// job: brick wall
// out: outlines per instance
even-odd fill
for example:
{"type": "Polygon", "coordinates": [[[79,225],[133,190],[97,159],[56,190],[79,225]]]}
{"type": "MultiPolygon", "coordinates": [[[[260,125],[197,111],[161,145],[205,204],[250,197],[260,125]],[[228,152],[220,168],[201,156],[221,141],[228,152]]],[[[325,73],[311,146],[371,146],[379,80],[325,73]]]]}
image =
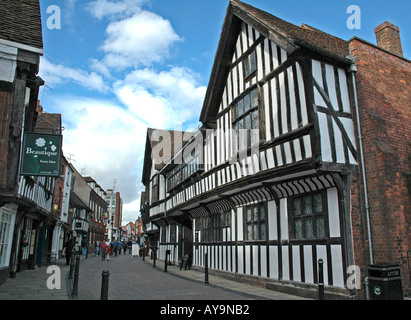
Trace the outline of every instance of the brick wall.
{"type": "MultiPolygon", "coordinates": [[[[404,287],[410,289],[410,272],[407,260],[407,252],[411,250],[411,217],[410,198],[404,173],[410,170],[408,166],[408,156],[411,152],[411,87],[411,63],[365,42],[354,38],[350,43],[351,54],[356,58],[357,72],[357,90],[364,149],[364,153],[371,221],[374,263],[389,262],[401,264],[404,287]]],[[[360,182],[360,192],[353,190],[353,229],[355,260],[357,264],[362,265],[369,263],[367,259],[368,253],[367,230],[365,222],[365,211],[362,204],[362,187],[360,182]],[[355,212],[361,206],[361,211],[355,212]]]]}

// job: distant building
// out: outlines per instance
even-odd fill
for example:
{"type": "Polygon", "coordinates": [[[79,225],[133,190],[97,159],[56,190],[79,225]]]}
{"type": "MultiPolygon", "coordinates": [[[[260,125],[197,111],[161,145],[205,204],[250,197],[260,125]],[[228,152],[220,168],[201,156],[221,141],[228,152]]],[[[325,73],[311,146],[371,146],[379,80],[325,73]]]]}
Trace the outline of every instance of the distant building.
{"type": "Polygon", "coordinates": [[[122,213],[123,201],[120,195],[120,192],[116,192],[112,189],[108,189],[105,196],[105,200],[108,205],[108,216],[109,216],[107,224],[108,229],[107,238],[113,241],[120,239],[120,233],[122,221],[122,213]]]}
{"type": "Polygon", "coordinates": [[[103,216],[107,211],[108,205],[106,201],[105,202],[106,193],[102,187],[91,177],[84,177],[84,179],[87,183],[91,189],[90,192],[90,203],[89,205],[92,211],[92,218],[90,222],[89,239],[90,249],[94,248],[97,241],[101,242],[105,240],[106,221],[104,221],[103,216]]]}

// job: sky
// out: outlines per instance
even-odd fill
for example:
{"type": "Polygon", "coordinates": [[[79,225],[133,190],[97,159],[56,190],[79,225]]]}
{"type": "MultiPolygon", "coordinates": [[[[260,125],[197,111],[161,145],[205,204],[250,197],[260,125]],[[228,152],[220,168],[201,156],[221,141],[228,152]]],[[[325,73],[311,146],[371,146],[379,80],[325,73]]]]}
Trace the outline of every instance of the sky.
{"type": "MultiPolygon", "coordinates": [[[[46,81],[39,94],[39,101],[47,113],[62,113],[63,130],[63,153],[81,174],[93,177],[104,190],[115,188],[123,197],[123,225],[139,218],[140,194],[144,189],[141,180],[147,128],[194,131],[198,126],[200,114],[229,0],[40,0],[43,30],[44,53],[41,59],[39,76],[46,81]]],[[[389,21],[399,27],[405,57],[411,60],[411,23],[409,17],[411,10],[411,0],[309,0],[246,0],[245,2],[296,25],[307,24],[345,40],[355,36],[376,44],[374,28],[385,21],[389,21]],[[352,5],[357,6],[355,11],[347,10],[352,5]]]]}

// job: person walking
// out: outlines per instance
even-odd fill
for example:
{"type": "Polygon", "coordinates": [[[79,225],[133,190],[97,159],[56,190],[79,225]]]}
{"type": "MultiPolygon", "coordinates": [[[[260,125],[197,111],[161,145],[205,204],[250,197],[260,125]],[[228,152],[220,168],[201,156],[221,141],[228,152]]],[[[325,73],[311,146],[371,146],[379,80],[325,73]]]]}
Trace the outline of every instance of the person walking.
{"type": "Polygon", "coordinates": [[[131,254],[132,248],[132,242],[130,238],[127,244],[129,252],[129,254],[131,254]]]}
{"type": "Polygon", "coordinates": [[[118,248],[118,242],[116,242],[118,241],[114,242],[114,252],[115,256],[117,256],[118,248]]]}
{"type": "Polygon", "coordinates": [[[95,252],[96,256],[99,256],[100,254],[100,243],[97,239],[95,246],[95,252]]]}
{"type": "Polygon", "coordinates": [[[100,246],[101,255],[103,262],[106,258],[107,252],[107,247],[108,247],[106,243],[106,242],[103,241],[100,246]]]}
{"type": "Polygon", "coordinates": [[[128,245],[126,241],[124,241],[123,244],[122,248],[123,246],[123,253],[125,256],[127,249],[127,247],[128,245]]]}
{"type": "Polygon", "coordinates": [[[108,242],[109,244],[107,246],[107,261],[109,261],[110,256],[112,252],[112,247],[111,249],[112,243],[108,242]]]}

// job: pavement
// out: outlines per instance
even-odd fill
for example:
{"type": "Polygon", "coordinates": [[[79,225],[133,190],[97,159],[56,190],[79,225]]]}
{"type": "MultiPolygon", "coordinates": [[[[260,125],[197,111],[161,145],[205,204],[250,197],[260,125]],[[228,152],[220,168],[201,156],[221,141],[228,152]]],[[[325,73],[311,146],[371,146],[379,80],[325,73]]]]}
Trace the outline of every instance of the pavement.
{"type": "Polygon", "coordinates": [[[87,258],[81,255],[78,288],[78,295],[72,296],[73,279],[68,278],[70,267],[65,264],[65,259],[58,259],[56,264],[59,268],[52,266],[44,266],[31,270],[27,270],[17,274],[16,278],[9,278],[4,284],[0,285],[0,300],[100,300],[102,277],[102,270],[110,270],[108,300],[245,300],[307,300],[301,297],[286,294],[244,283],[209,274],[208,279],[208,284],[205,284],[205,277],[204,270],[180,270],[179,265],[167,265],[167,272],[164,271],[164,261],[156,260],[155,267],[152,260],[147,256],[144,262],[141,257],[133,257],[129,254],[110,257],[110,261],[104,261],[92,254],[87,258]]]}

